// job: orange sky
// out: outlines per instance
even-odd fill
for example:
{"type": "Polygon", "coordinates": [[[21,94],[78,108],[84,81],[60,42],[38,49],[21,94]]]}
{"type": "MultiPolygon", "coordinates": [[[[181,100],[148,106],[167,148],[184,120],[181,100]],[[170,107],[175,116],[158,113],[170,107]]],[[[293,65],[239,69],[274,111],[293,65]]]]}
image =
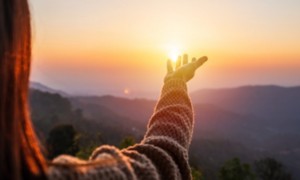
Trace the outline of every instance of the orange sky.
{"type": "Polygon", "coordinates": [[[209,61],[197,74],[196,78],[189,83],[191,89],[228,87],[252,84],[275,84],[288,86],[300,85],[300,2],[296,0],[290,0],[277,2],[269,0],[251,0],[246,1],[224,0],[217,1],[211,0],[166,0],[162,2],[157,0],[147,1],[130,0],[126,1],[117,0],[105,1],[91,0],[87,2],[78,0],[50,0],[30,0],[31,4],[33,28],[33,67],[31,79],[71,93],[88,94],[108,94],[152,97],[157,95],[160,88],[165,71],[165,61],[172,46],[178,46],[180,50],[194,56],[208,55],[209,61]]]}

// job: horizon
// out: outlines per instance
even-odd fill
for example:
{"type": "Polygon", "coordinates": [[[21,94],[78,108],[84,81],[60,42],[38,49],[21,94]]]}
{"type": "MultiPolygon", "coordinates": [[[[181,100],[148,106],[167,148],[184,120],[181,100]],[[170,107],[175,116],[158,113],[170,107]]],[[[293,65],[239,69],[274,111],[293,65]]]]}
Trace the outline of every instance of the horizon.
{"type": "Polygon", "coordinates": [[[124,2],[119,0],[104,2],[93,0],[88,3],[77,0],[69,1],[61,1],[57,0],[49,1],[44,0],[36,1],[30,0],[33,34],[33,48],[31,81],[37,81],[50,87],[74,94],[115,94],[126,97],[135,97],[143,95],[158,96],[163,82],[163,78],[166,72],[166,59],[179,53],[188,53],[190,57],[206,55],[209,60],[197,73],[195,77],[189,84],[190,91],[192,92],[198,89],[213,89],[251,85],[263,85],[296,86],[300,85],[300,21],[299,1],[293,0],[282,2],[276,2],[269,0],[263,2],[258,0],[238,2],[234,1],[186,1],[181,0],[158,2],[160,1],[143,2],[132,0],[124,2]]]}
{"type": "MultiPolygon", "coordinates": [[[[135,93],[134,96],[132,94],[116,93],[110,93],[96,94],[82,93],[74,94],[67,91],[62,91],[64,90],[54,88],[43,83],[34,81],[30,81],[30,85],[30,89],[35,89],[46,92],[50,92],[46,90],[42,90],[39,88],[32,88],[31,85],[35,84],[36,85],[41,86],[49,90],[55,91],[56,93],[65,94],[68,96],[73,97],[99,97],[110,96],[118,98],[124,98],[132,100],[136,99],[140,99],[155,100],[159,97],[160,93],[158,92],[151,92],[146,95],[142,91],[139,95],[139,93],[135,93]]],[[[283,86],[274,84],[270,84],[260,85],[248,84],[250,85],[245,85],[230,87],[209,88],[203,88],[194,90],[189,93],[191,94],[196,93],[200,91],[205,91],[226,90],[230,90],[244,88],[265,88],[269,87],[276,88],[286,88],[284,89],[293,88],[300,88],[300,85],[290,86],[283,86]]]]}

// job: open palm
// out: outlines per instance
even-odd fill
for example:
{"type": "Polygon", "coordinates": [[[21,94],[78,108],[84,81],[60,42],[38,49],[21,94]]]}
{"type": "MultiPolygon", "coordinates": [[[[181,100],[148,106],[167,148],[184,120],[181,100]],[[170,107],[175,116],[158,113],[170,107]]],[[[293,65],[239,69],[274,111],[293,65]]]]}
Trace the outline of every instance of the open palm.
{"type": "Polygon", "coordinates": [[[173,69],[171,60],[168,60],[167,63],[167,74],[165,77],[164,82],[167,82],[169,79],[174,78],[179,78],[187,82],[194,77],[195,71],[203,64],[207,61],[207,57],[205,56],[202,57],[198,59],[194,58],[193,58],[191,62],[188,62],[188,55],[186,54],[184,54],[182,59],[180,56],[179,56],[176,62],[176,66],[175,69],[173,69]]]}

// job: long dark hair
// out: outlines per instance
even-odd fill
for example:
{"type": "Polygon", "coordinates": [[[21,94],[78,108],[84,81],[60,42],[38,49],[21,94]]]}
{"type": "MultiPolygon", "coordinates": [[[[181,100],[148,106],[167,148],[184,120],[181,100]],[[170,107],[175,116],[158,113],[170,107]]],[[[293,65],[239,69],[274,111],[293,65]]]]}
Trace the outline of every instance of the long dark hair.
{"type": "Polygon", "coordinates": [[[28,105],[28,92],[31,56],[31,39],[30,14],[27,0],[0,0],[0,176],[4,179],[45,179],[46,165],[45,159],[41,153],[38,142],[31,123],[30,115],[28,105]]]}

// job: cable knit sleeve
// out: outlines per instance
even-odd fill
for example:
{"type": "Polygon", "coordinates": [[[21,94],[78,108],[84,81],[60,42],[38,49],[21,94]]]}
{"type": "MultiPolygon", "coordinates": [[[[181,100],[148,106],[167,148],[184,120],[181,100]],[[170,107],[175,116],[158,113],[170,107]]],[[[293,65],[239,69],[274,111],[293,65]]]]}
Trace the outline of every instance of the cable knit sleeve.
{"type": "Polygon", "coordinates": [[[190,170],[188,162],[188,150],[191,140],[194,122],[193,119],[193,112],[191,102],[187,93],[187,87],[185,82],[180,79],[171,79],[165,83],[161,93],[161,97],[156,106],[154,112],[148,124],[148,128],[145,136],[141,144],[133,148],[146,155],[153,163],[157,169],[161,179],[191,179],[190,170]]]}
{"type": "Polygon", "coordinates": [[[191,140],[193,128],[193,112],[191,103],[187,91],[186,83],[180,79],[171,79],[164,84],[162,89],[161,96],[155,108],[154,113],[149,121],[147,131],[142,142],[126,149],[120,150],[112,146],[102,146],[96,149],[88,161],[82,161],[73,157],[64,155],[55,159],[49,169],[49,179],[130,179],[155,180],[159,179],[166,180],[180,179],[187,180],[191,178],[190,168],[188,162],[188,150],[191,140]]]}

